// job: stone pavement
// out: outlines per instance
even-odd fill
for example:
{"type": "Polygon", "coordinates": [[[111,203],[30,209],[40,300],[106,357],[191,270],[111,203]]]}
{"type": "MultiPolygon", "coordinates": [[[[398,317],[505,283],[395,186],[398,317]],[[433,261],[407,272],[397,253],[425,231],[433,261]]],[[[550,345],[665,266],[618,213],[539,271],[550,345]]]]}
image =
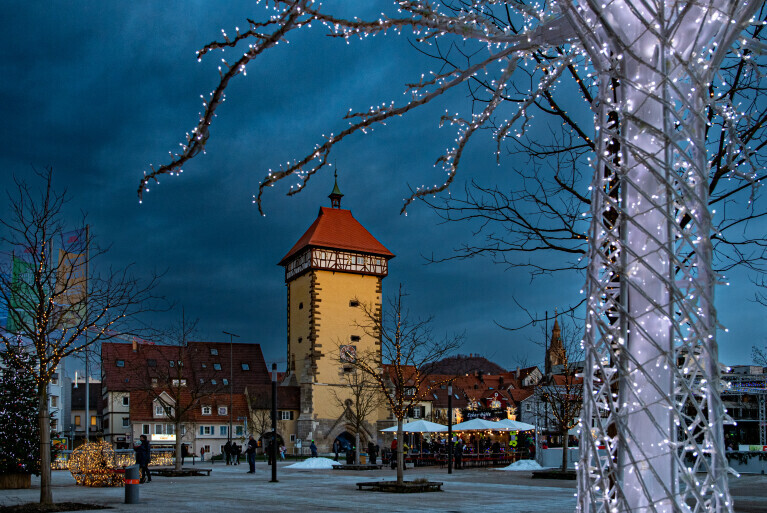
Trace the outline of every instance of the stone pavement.
{"type": "MultiPolygon", "coordinates": [[[[288,470],[280,463],[277,483],[270,483],[271,470],[264,462],[257,463],[255,475],[246,474],[247,465],[231,466],[216,464],[211,467],[206,463],[205,467],[214,469],[209,477],[164,478],[154,477],[152,483],[140,485],[141,504],[125,505],[123,488],[78,488],[67,471],[54,471],[53,476],[55,502],[71,501],[102,504],[112,507],[114,512],[198,512],[202,513],[235,512],[297,512],[306,513],[327,511],[340,512],[425,512],[458,513],[494,510],[521,513],[548,512],[563,513],[575,510],[575,481],[532,480],[530,472],[506,472],[489,469],[472,469],[457,471],[450,475],[440,468],[407,469],[406,480],[421,477],[444,482],[444,492],[421,494],[390,494],[357,490],[355,483],[359,481],[394,479],[394,472],[389,469],[374,471],[288,470]]],[[[731,481],[737,513],[767,512],[767,476],[744,476],[731,481]]],[[[31,490],[0,490],[0,506],[37,501],[39,497],[39,478],[33,478],[31,490]]]]}

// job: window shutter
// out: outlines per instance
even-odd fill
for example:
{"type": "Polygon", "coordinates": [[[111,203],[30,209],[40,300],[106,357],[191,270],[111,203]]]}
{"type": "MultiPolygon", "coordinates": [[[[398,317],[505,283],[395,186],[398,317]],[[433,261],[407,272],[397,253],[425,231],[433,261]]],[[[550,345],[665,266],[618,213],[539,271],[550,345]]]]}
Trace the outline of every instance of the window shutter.
{"type": "Polygon", "coordinates": [[[426,408],[425,406],[421,406],[421,418],[425,418],[426,416],[426,408]]]}

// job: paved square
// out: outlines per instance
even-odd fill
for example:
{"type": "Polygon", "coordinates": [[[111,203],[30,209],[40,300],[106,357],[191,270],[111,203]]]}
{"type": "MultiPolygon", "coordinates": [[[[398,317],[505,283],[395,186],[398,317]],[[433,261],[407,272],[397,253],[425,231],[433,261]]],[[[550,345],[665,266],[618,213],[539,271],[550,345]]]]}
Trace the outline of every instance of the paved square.
{"type": "MultiPolygon", "coordinates": [[[[548,512],[563,513],[575,510],[575,481],[532,480],[530,472],[506,472],[489,469],[466,469],[448,475],[445,468],[407,469],[406,480],[421,477],[444,482],[444,492],[420,494],[394,494],[358,491],[354,483],[360,481],[394,479],[394,472],[389,469],[364,472],[284,469],[285,464],[280,465],[277,483],[270,483],[271,469],[263,462],[258,462],[255,475],[246,474],[247,466],[208,465],[207,461],[205,467],[214,468],[210,477],[167,478],[154,476],[152,483],[140,486],[141,502],[137,505],[125,505],[123,488],[78,488],[67,471],[53,472],[53,496],[55,502],[70,501],[95,503],[111,506],[118,512],[201,512],[205,513],[232,512],[297,512],[306,513],[327,511],[342,512],[408,512],[473,513],[490,509],[518,513],[548,512]]],[[[740,513],[767,512],[767,476],[744,476],[730,481],[736,501],[736,511],[740,513]]],[[[33,478],[33,488],[29,490],[0,490],[0,506],[37,501],[39,497],[39,478],[33,478]]]]}

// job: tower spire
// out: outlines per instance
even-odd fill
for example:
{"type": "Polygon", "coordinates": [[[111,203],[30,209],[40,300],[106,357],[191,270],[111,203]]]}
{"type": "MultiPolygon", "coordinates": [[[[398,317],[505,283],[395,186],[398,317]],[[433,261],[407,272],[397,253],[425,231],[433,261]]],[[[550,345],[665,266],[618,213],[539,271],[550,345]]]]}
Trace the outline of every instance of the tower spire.
{"type": "Polygon", "coordinates": [[[330,198],[331,202],[331,207],[340,209],[341,205],[341,199],[344,195],[341,192],[338,186],[337,181],[337,168],[334,172],[334,187],[331,193],[328,197],[330,198]]]}

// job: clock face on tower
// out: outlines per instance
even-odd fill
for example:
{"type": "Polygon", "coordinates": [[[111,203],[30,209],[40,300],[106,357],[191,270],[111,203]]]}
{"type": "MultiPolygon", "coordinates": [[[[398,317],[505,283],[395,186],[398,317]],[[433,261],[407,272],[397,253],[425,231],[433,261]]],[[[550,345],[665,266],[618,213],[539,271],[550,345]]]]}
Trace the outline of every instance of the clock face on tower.
{"type": "Polygon", "coordinates": [[[340,345],[340,359],[342,362],[353,363],[356,361],[356,346],[352,345],[340,345]]]}

